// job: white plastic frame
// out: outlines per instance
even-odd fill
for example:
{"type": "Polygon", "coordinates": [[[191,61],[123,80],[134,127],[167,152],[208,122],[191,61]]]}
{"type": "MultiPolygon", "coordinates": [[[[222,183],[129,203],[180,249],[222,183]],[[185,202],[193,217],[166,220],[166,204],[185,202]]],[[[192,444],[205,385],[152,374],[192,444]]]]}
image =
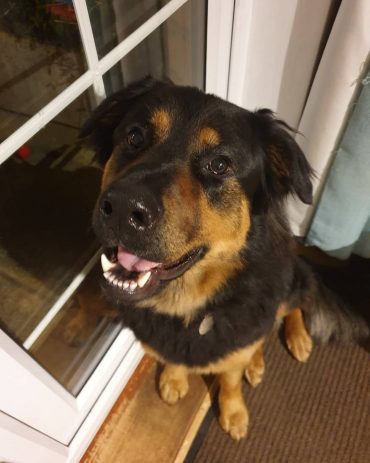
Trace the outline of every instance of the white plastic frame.
{"type": "Polygon", "coordinates": [[[226,99],[228,95],[230,59],[231,55],[231,46],[233,26],[234,4],[234,0],[208,0],[207,25],[207,41],[206,64],[206,83],[205,88],[208,93],[212,93],[222,98],[226,99]]]}

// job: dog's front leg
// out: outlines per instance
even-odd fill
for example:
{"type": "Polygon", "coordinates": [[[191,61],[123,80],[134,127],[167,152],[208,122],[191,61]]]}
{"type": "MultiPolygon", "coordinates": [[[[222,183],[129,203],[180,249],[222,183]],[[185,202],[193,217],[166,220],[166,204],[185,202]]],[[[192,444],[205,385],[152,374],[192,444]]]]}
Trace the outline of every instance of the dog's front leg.
{"type": "Polygon", "coordinates": [[[159,389],[161,397],[166,403],[171,404],[175,404],[178,400],[182,398],[187,394],[189,386],[188,381],[188,372],[186,367],[182,365],[166,364],[160,376],[159,385],[159,389]]]}
{"type": "Polygon", "coordinates": [[[233,439],[238,440],[246,436],[249,418],[248,417],[248,412],[242,394],[242,379],[244,371],[243,366],[229,371],[219,374],[220,388],[218,398],[220,410],[220,425],[233,439]]]}
{"type": "Polygon", "coordinates": [[[265,365],[263,351],[263,345],[262,342],[253,355],[250,361],[247,365],[244,372],[245,376],[249,383],[252,387],[256,387],[262,380],[263,375],[265,370],[265,365]]]}

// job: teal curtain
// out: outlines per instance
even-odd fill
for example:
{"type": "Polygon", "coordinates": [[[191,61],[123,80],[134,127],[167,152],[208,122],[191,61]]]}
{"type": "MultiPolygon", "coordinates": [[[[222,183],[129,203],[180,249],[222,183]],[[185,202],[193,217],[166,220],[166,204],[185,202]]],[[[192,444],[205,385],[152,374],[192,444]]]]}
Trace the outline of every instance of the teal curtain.
{"type": "Polygon", "coordinates": [[[320,199],[315,215],[307,236],[307,244],[317,246],[329,254],[340,259],[346,259],[353,253],[370,259],[370,70],[367,76],[362,82],[359,96],[350,116],[320,199]]]}

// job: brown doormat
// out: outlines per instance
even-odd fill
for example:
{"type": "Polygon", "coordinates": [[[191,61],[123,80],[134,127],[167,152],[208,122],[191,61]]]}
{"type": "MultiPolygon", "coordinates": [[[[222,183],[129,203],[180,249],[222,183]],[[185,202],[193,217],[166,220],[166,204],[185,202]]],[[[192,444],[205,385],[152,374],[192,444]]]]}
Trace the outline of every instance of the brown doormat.
{"type": "Polygon", "coordinates": [[[220,428],[215,417],[216,410],[210,410],[186,459],[186,463],[283,463],[370,463],[370,365],[368,352],[357,346],[316,346],[312,355],[307,364],[300,364],[291,358],[275,335],[266,348],[266,373],[262,382],[254,391],[249,385],[245,385],[245,395],[250,415],[249,429],[247,438],[237,443],[231,440],[220,428]]]}

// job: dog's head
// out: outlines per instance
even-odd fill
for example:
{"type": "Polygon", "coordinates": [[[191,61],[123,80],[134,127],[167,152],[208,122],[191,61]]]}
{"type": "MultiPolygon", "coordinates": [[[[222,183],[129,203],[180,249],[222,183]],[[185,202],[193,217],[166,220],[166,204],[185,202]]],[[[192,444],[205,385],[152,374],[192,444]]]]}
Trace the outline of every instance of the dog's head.
{"type": "Polygon", "coordinates": [[[252,113],[191,87],[182,87],[147,78],[107,98],[93,113],[82,129],[81,136],[89,137],[104,168],[101,194],[97,202],[93,220],[96,233],[104,248],[107,259],[102,258],[108,289],[117,301],[126,304],[154,305],[159,309],[184,314],[201,305],[218,291],[227,280],[244,265],[243,253],[248,243],[248,235],[254,213],[266,213],[272,203],[281,201],[288,193],[293,193],[308,204],[311,200],[310,167],[285,124],[275,119],[270,111],[262,110],[252,113]]]}

